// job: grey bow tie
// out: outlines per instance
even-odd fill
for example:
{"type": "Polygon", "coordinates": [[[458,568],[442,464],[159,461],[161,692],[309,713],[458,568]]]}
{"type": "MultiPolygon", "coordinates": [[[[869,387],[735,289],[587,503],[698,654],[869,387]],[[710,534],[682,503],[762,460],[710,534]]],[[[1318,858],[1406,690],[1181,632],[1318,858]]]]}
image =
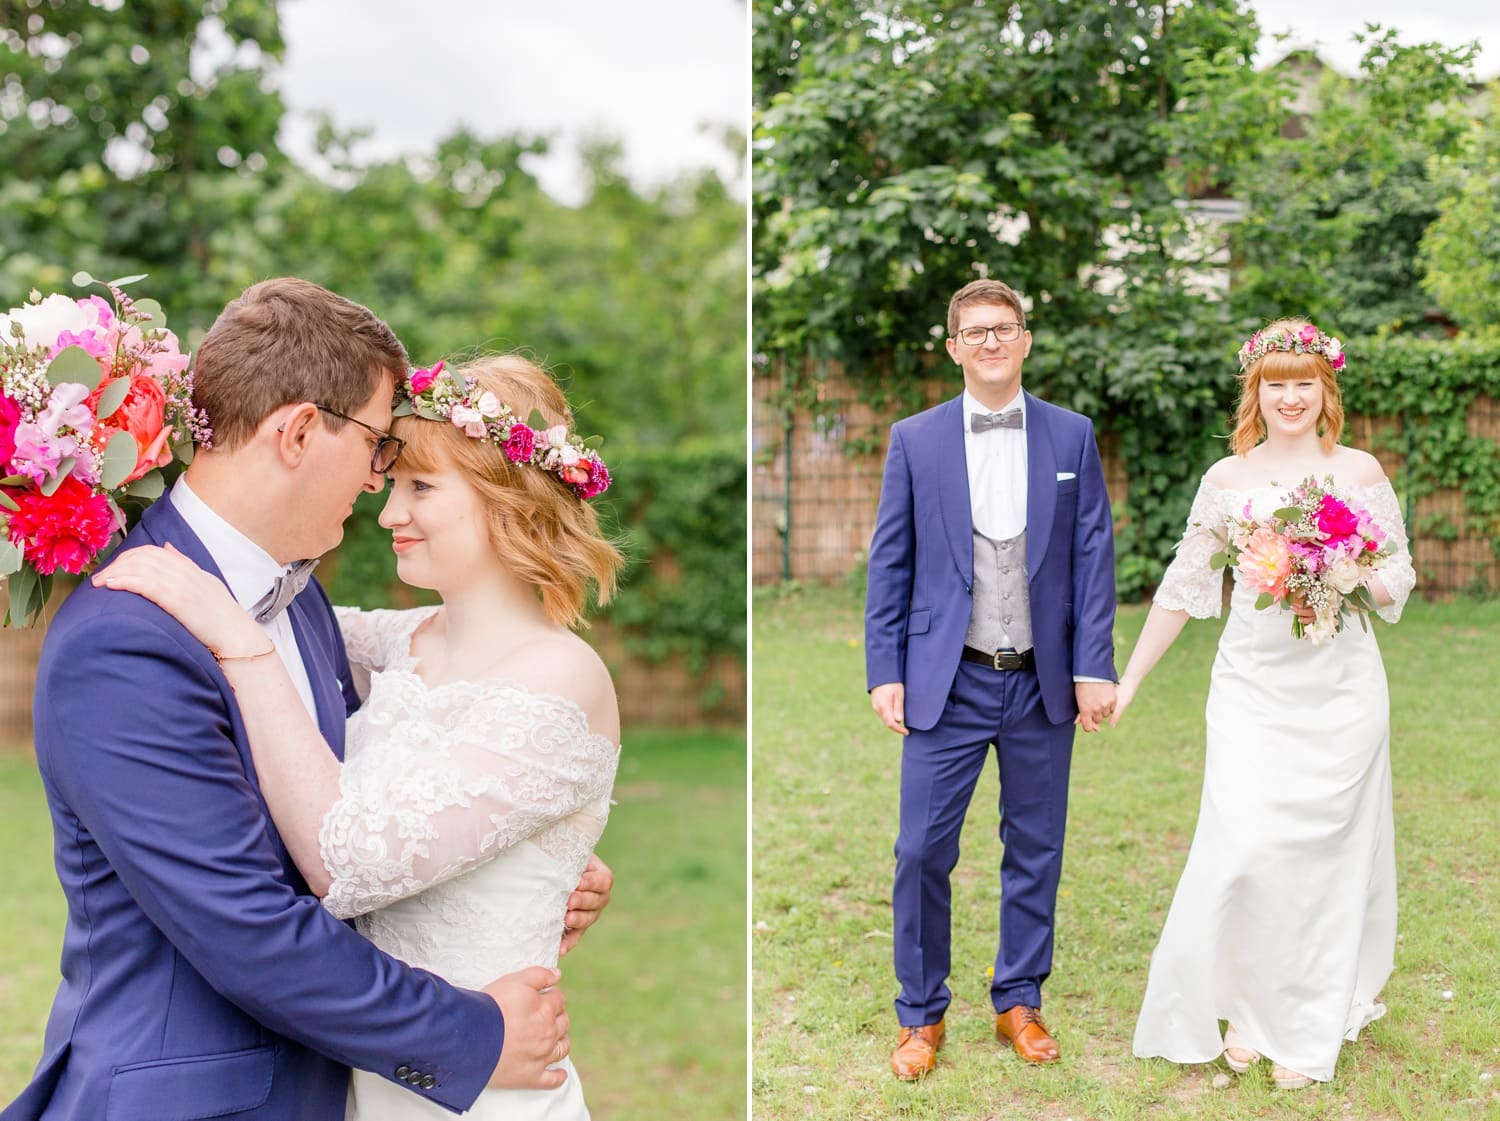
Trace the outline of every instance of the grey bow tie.
{"type": "Polygon", "coordinates": [[[998,428],[1024,429],[1024,413],[1017,407],[996,413],[974,413],[971,418],[971,432],[982,433],[991,429],[998,428]]]}
{"type": "Polygon", "coordinates": [[[277,578],[270,591],[257,602],[251,610],[257,623],[267,623],[276,619],[306,586],[319,562],[315,559],[299,561],[291,565],[283,575],[277,578]]]}

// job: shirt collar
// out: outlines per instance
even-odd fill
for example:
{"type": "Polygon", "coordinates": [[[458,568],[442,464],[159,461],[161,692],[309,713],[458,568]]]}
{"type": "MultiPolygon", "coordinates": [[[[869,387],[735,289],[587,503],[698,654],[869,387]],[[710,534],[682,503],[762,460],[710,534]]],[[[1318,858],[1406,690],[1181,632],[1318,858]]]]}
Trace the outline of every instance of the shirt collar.
{"type": "Polygon", "coordinates": [[[241,607],[249,609],[265,595],[286,569],[251,539],[234,527],[191,490],[184,475],[175,483],[170,493],[170,499],[174,507],[203,544],[222,574],[229,589],[241,607]]]}
{"type": "MultiPolygon", "coordinates": [[[[971,434],[971,417],[976,414],[988,414],[994,411],[981,404],[970,393],[966,387],[962,395],[962,405],[964,413],[964,431],[966,435],[971,434]]],[[[1017,393],[1016,398],[1003,409],[998,411],[1004,412],[1019,408],[1024,419],[1026,412],[1026,395],[1024,389],[1017,393]]]]}

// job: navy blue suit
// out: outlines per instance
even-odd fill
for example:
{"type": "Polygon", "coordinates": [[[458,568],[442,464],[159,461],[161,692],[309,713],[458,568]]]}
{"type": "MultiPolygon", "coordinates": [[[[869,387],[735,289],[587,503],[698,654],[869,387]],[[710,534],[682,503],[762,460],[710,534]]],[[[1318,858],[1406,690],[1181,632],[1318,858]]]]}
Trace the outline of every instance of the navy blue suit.
{"type": "Polygon", "coordinates": [[[1001,780],[1001,935],[991,996],[997,1012],[1018,1004],[1040,1006],[1040,986],[1050,972],[1055,898],[1060,872],[1076,702],[1074,676],[1115,680],[1112,634],[1115,608],[1112,529],[1108,498],[1091,421],[1026,394],[1027,568],[1035,668],[1004,672],[960,660],[973,606],[973,526],[966,462],[962,395],[893,426],[869,562],[866,616],[867,684],[905,683],[901,808],[894,893],[896,974],[903,988],[896,1007],[901,1024],[915,1027],[940,1020],[949,1002],[950,874],[957,861],[960,828],[990,744],[997,748],[1001,780]]]}
{"type": "MultiPolygon", "coordinates": [[[[265,811],[233,692],[208,651],[171,617],[144,598],[82,584],[51,624],[40,663],[34,714],[37,757],[54,824],[56,868],[68,905],[58,989],[34,1079],[0,1121],[184,1121],[204,1117],[282,1121],[342,1121],[349,1065],[395,1078],[430,1075],[434,1086],[413,1090],[456,1112],[472,1104],[494,1068],[503,1038],[502,1016],[492,1000],[395,961],[324,910],[308,890],[265,811]]],[[[357,704],[339,632],[325,595],[314,581],[289,608],[326,740],[342,758],[346,715],[357,704]]],[[[167,499],[153,505],[123,546],[172,543],[201,566],[218,574],[205,549],[167,499]]]]}

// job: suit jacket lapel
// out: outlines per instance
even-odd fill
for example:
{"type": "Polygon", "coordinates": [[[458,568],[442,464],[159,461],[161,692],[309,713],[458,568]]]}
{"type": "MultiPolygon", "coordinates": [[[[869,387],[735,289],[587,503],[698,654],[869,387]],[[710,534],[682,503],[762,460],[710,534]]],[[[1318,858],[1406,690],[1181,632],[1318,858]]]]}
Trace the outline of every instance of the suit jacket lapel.
{"type": "Polygon", "coordinates": [[[1026,430],[1028,463],[1027,496],[1027,565],[1029,578],[1034,579],[1042,566],[1051,536],[1057,500],[1056,461],[1047,417],[1038,400],[1028,393],[1026,403],[1026,430]]]}
{"type": "Polygon", "coordinates": [[[936,449],[939,506],[949,547],[957,567],[967,587],[973,587],[973,520],[969,489],[963,423],[962,394],[939,407],[937,417],[938,439],[936,449]]]}

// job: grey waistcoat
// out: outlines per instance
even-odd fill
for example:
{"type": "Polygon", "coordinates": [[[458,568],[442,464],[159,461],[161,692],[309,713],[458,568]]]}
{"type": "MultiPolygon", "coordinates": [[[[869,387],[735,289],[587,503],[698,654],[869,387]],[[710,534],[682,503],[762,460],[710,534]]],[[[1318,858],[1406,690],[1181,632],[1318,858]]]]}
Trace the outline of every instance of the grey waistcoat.
{"type": "Polygon", "coordinates": [[[971,619],[965,640],[966,645],[988,653],[1004,648],[1011,648],[1023,652],[1033,647],[1026,561],[1026,531],[1004,541],[997,541],[974,529],[973,536],[974,583],[971,619]]]}

